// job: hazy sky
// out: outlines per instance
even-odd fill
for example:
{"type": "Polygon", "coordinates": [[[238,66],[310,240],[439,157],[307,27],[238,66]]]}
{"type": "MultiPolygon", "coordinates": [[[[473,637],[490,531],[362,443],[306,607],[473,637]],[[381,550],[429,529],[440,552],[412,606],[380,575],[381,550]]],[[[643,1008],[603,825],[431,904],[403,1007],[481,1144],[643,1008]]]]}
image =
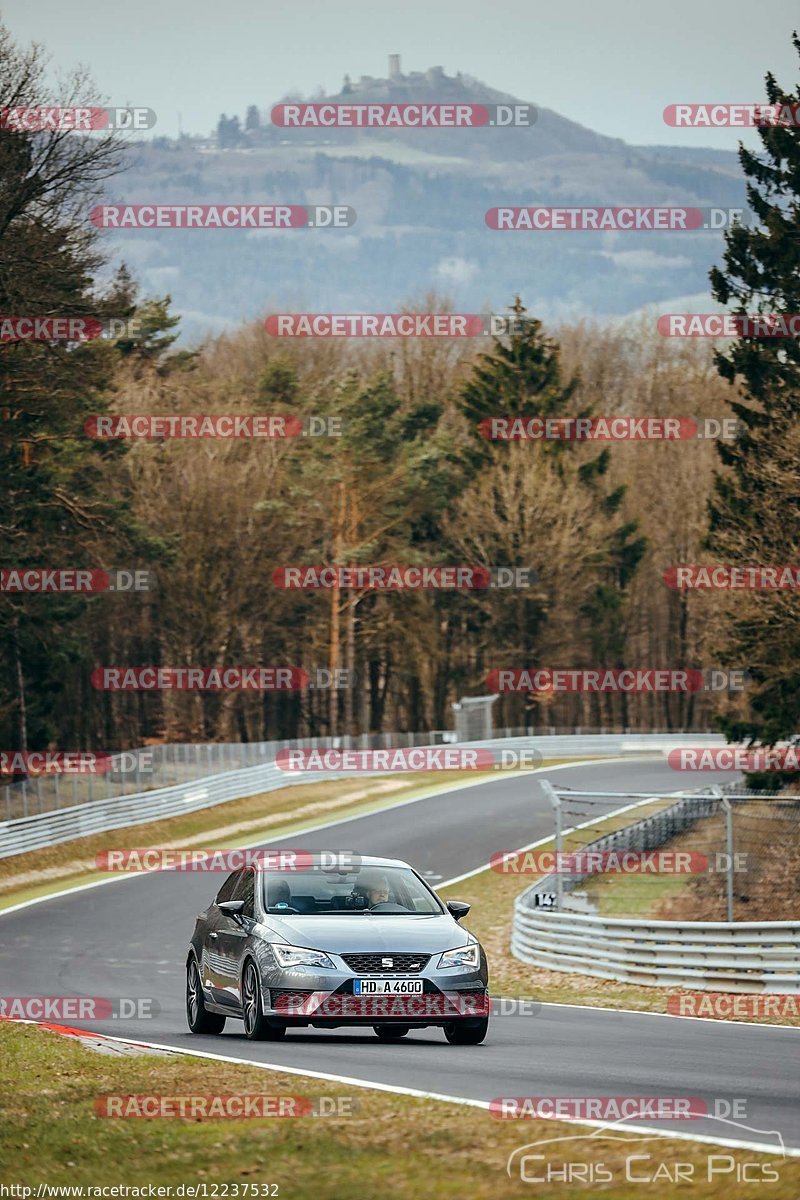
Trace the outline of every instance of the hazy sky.
{"type": "Polygon", "coordinates": [[[786,89],[794,88],[800,70],[788,37],[800,23],[798,0],[675,0],[663,5],[642,0],[404,0],[216,0],[142,0],[126,6],[78,0],[6,0],[1,15],[18,41],[41,40],[59,69],[85,63],[110,103],[145,105],[159,113],[155,133],[176,134],[180,113],[185,132],[208,133],[221,112],[243,115],[249,102],[265,107],[288,91],[338,90],[344,73],[386,76],[388,53],[401,53],[404,72],[441,64],[449,75],[461,70],[495,87],[554,110],[597,131],[635,143],[688,143],[734,149],[742,131],[673,130],[662,123],[663,106],[680,101],[745,102],[763,100],[763,75],[771,69],[786,89]]]}

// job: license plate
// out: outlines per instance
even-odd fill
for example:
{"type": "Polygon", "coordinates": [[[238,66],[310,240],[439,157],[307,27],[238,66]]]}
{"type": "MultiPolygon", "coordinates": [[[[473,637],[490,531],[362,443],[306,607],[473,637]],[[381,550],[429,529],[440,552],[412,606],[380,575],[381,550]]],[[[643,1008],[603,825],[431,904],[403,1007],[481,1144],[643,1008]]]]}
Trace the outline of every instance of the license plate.
{"type": "Polygon", "coordinates": [[[405,979],[399,978],[354,979],[354,995],[406,995],[421,994],[423,990],[423,980],[419,978],[405,979]]]}

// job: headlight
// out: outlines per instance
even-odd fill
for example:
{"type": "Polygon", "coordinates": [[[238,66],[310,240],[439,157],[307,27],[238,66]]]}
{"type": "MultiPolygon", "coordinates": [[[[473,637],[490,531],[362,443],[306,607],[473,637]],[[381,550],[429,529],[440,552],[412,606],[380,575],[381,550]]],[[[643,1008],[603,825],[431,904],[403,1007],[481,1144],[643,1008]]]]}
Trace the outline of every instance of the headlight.
{"type": "Polygon", "coordinates": [[[477,943],[472,943],[463,947],[455,948],[442,953],[438,964],[438,968],[457,967],[468,967],[477,968],[480,964],[480,951],[477,943]]]}
{"type": "Polygon", "coordinates": [[[320,951],[287,945],[272,943],[271,947],[279,966],[283,968],[299,966],[310,966],[335,969],[335,965],[326,953],[320,951]]]}

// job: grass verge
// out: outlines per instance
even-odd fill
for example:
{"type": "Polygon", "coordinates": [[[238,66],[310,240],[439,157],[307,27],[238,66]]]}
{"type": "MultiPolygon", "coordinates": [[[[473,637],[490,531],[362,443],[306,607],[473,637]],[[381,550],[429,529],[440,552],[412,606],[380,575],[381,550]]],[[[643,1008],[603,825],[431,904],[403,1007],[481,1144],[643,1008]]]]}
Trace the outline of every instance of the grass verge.
{"type": "MultiPolygon", "coordinates": [[[[231,1064],[181,1057],[100,1055],[71,1039],[37,1028],[0,1021],[0,1184],[89,1187],[206,1184],[209,1196],[234,1196],[233,1185],[278,1184],[278,1200],[338,1200],[350,1196],[413,1200],[435,1196],[439,1200],[494,1200],[531,1193],[530,1184],[506,1175],[506,1158],[516,1148],[539,1140],[592,1133],[589,1128],[539,1120],[499,1121],[483,1109],[394,1095],[231,1064]],[[144,1095],[173,1096],[228,1094],[349,1098],[350,1115],[294,1119],[114,1119],[97,1116],[94,1102],[102,1095],[144,1095]]],[[[555,1169],[566,1159],[604,1164],[615,1180],[611,1188],[552,1182],[546,1188],[552,1200],[566,1200],[596,1190],[620,1200],[641,1200],[643,1184],[626,1182],[625,1158],[633,1154],[651,1156],[635,1164],[637,1175],[659,1176],[645,1188],[648,1197],[657,1200],[683,1193],[695,1200],[745,1197],[746,1191],[731,1185],[745,1161],[753,1178],[765,1167],[779,1174],[768,1190],[772,1200],[795,1200],[800,1192],[800,1161],[749,1151],[732,1151],[674,1139],[622,1142],[593,1136],[590,1140],[543,1147],[555,1169]],[[707,1182],[709,1155],[730,1159],[729,1170],[707,1182]],[[691,1168],[694,1182],[681,1185],[673,1181],[677,1163],[691,1168]]],[[[482,1048],[452,1048],[453,1052],[473,1054],[478,1068],[482,1048]]]]}
{"type": "MultiPolygon", "coordinates": [[[[589,878],[577,889],[596,905],[599,915],[648,917],[657,920],[700,921],[723,921],[727,919],[725,858],[726,832],[724,815],[720,812],[694,822],[688,829],[665,842],[660,849],[671,852],[687,852],[706,856],[708,869],[692,873],[668,875],[605,874],[589,878]]],[[[763,801],[752,799],[733,808],[733,840],[737,866],[733,873],[733,913],[738,921],[796,920],[800,905],[800,843],[796,795],[763,801]]]]}
{"type": "MultiPolygon", "coordinates": [[[[181,848],[202,844],[231,849],[302,831],[325,821],[360,816],[397,803],[446,791],[458,785],[475,784],[485,780],[474,771],[448,772],[444,780],[440,771],[415,773],[413,777],[397,775],[299,784],[196,811],[180,816],[69,841],[25,854],[0,859],[0,909],[77,885],[108,879],[108,874],[95,869],[95,855],[112,847],[137,847],[162,846],[181,848]]],[[[552,759],[542,765],[550,767],[563,760],[552,759]]]]}

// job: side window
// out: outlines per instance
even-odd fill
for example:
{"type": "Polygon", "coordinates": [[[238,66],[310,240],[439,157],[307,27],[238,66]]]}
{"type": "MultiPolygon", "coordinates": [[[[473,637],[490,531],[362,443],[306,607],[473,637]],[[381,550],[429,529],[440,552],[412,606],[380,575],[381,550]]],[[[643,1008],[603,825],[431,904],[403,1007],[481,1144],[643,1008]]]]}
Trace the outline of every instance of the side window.
{"type": "Polygon", "coordinates": [[[215,901],[217,903],[233,899],[233,895],[235,887],[240,878],[242,871],[240,870],[235,872],[224,882],[217,895],[215,901]]]}
{"type": "Polygon", "coordinates": [[[232,899],[244,901],[244,907],[242,911],[242,916],[252,918],[254,918],[255,880],[255,873],[251,868],[241,873],[240,881],[237,884],[232,899]]]}

